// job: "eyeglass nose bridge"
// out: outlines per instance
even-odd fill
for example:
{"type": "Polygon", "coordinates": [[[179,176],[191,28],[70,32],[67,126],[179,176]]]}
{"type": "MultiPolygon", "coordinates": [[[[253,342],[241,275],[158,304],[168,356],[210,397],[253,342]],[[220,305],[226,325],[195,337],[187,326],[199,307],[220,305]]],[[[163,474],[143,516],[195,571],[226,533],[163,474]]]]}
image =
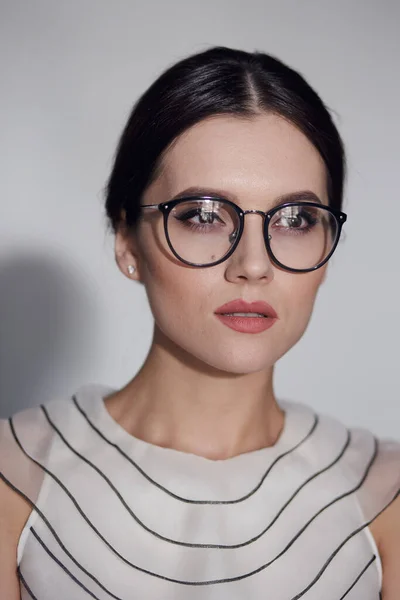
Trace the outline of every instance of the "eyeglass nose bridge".
{"type": "Polygon", "coordinates": [[[266,213],[260,210],[252,209],[250,210],[241,211],[243,215],[250,214],[257,214],[263,217],[267,216],[266,215],[266,213]]]}
{"type": "MultiPolygon", "coordinates": [[[[247,214],[255,214],[259,215],[263,217],[263,219],[266,219],[268,215],[268,213],[260,210],[254,209],[251,209],[247,210],[242,210],[241,213],[243,217],[247,214]]],[[[268,235],[268,239],[271,240],[271,235],[268,235]]]]}

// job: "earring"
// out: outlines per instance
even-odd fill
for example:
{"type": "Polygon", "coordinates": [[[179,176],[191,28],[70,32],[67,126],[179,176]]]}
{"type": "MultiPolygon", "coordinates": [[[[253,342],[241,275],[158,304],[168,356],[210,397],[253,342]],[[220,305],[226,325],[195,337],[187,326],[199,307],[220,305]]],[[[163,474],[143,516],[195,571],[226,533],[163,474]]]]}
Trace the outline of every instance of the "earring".
{"type": "Polygon", "coordinates": [[[136,269],[133,265],[129,265],[127,268],[130,275],[132,275],[136,270],[136,269]]]}

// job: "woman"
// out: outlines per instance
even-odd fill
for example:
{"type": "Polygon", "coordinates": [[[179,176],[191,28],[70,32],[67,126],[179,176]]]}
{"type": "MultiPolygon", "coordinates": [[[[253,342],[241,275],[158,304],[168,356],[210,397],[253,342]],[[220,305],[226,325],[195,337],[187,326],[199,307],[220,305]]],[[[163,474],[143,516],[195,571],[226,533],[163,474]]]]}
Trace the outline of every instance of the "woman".
{"type": "Polygon", "coordinates": [[[400,531],[400,444],[376,439],[367,430],[347,430],[342,424],[297,403],[276,400],[273,387],[274,363],[300,339],[309,321],[317,293],[346,219],[342,206],[345,155],[341,139],[322,101],[298,73],[268,55],[215,47],[181,61],[162,74],[137,103],[123,132],[107,189],[106,213],[115,235],[116,261],[123,274],[145,286],[155,323],[152,345],[141,370],[119,391],[103,385],[84,385],[69,401],[63,400],[20,412],[1,426],[1,597],[50,599],[215,598],[333,599],[394,600],[399,597],[400,531]]]}

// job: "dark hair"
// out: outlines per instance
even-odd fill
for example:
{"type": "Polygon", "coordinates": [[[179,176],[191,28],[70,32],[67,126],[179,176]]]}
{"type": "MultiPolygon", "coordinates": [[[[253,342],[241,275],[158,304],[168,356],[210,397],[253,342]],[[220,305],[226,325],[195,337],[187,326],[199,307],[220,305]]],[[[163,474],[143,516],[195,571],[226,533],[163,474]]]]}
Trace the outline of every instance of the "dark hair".
{"type": "Polygon", "coordinates": [[[321,99],[300,74],[272,56],[258,52],[253,53],[222,47],[215,47],[208,50],[188,57],[172,66],[163,73],[158,78],[137,101],[122,133],[117,149],[114,163],[106,189],[106,213],[109,224],[115,233],[122,219],[122,211],[125,211],[127,227],[134,227],[140,214],[140,201],[144,192],[155,177],[164,152],[177,137],[190,127],[207,117],[223,114],[250,117],[264,111],[278,114],[292,123],[303,132],[319,152],[326,165],[328,194],[330,206],[341,211],[345,173],[345,155],[342,140],[328,110],[321,99]]]}

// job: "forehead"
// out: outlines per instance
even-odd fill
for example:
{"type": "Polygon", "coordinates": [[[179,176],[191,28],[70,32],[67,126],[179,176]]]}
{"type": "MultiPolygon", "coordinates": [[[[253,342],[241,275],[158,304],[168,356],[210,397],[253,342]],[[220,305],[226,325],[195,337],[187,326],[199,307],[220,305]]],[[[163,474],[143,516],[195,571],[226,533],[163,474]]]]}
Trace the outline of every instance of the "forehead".
{"type": "Polygon", "coordinates": [[[287,193],[304,190],[310,190],[317,194],[322,200],[327,202],[326,171],[322,158],[311,142],[293,125],[275,114],[262,114],[246,119],[228,116],[219,116],[206,119],[197,124],[178,137],[164,155],[159,176],[150,189],[159,194],[158,201],[166,200],[191,187],[207,187],[224,193],[244,206],[248,205],[263,208],[268,201],[287,193]]]}

